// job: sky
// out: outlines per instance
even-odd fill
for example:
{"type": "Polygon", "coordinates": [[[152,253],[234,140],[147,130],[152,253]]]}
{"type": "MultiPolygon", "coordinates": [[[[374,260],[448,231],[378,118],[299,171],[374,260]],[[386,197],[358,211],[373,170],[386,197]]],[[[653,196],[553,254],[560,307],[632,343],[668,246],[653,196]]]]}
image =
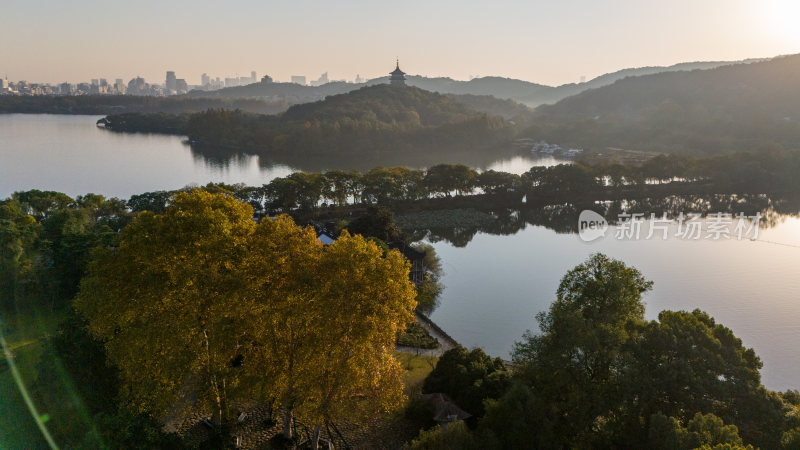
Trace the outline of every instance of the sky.
{"type": "Polygon", "coordinates": [[[478,76],[501,76],[552,85],[576,82],[625,68],[672,64],[691,61],[732,60],[800,53],[800,2],[795,0],[593,0],[527,1],[479,0],[440,1],[397,0],[393,2],[352,0],[326,1],[229,1],[185,0],[123,2],[115,0],[3,0],[0,10],[0,76],[32,82],[81,82],[92,78],[125,79],[139,75],[151,82],[162,82],[168,69],[191,84],[199,84],[202,72],[214,77],[247,76],[254,70],[260,78],[265,73],[280,81],[288,81],[291,75],[305,75],[311,80],[328,71],[330,79],[354,79],[357,74],[369,78],[386,75],[399,57],[401,68],[409,74],[467,79],[478,76]]]}

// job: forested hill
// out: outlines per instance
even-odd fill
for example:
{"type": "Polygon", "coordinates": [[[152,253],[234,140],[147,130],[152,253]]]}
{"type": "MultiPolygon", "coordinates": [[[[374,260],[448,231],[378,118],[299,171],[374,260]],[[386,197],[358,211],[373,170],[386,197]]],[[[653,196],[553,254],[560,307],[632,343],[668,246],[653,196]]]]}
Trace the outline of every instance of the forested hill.
{"type": "MultiPolygon", "coordinates": [[[[390,154],[429,154],[453,156],[491,152],[500,147],[510,149],[510,141],[523,127],[516,122],[478,111],[451,97],[408,86],[377,85],[367,87],[345,94],[333,95],[321,101],[293,106],[278,116],[263,115],[219,109],[177,116],[128,114],[107,117],[107,128],[119,131],[165,132],[187,135],[191,141],[221,149],[227,148],[264,155],[306,155],[373,157],[390,154]]],[[[495,99],[478,97],[464,100],[488,107],[493,106],[512,113],[514,109],[495,99]]],[[[516,105],[520,112],[527,112],[523,106],[516,105]]]]}
{"type": "Polygon", "coordinates": [[[562,144],[598,149],[613,147],[648,151],[708,154],[739,150],[752,150],[767,145],[778,144],[788,148],[800,147],[800,54],[759,62],[731,65],[708,70],[664,73],[622,79],[611,85],[587,91],[549,106],[542,106],[537,109],[536,125],[529,132],[530,136],[562,144]]]}
{"type": "Polygon", "coordinates": [[[495,116],[499,116],[519,124],[530,122],[534,116],[534,110],[513,100],[501,99],[489,95],[455,94],[447,94],[447,96],[477,111],[495,116]]]}
{"type": "Polygon", "coordinates": [[[187,133],[191,139],[214,144],[228,143],[257,150],[261,153],[277,153],[343,155],[374,155],[386,152],[455,152],[467,150],[482,150],[508,140],[517,128],[510,125],[502,118],[481,113],[449,97],[408,86],[377,85],[359,89],[350,93],[330,96],[321,101],[293,106],[278,117],[246,115],[224,111],[210,111],[193,115],[189,121],[187,133]]]}
{"type": "Polygon", "coordinates": [[[408,83],[424,89],[448,94],[490,95],[500,99],[507,99],[533,107],[543,104],[551,104],[570,96],[580,93],[587,90],[608,85],[627,77],[639,76],[660,73],[680,71],[703,70],[733,64],[737,62],[709,61],[681,63],[670,66],[654,66],[634,68],[628,68],[602,75],[582,83],[571,83],[558,86],[549,86],[516,79],[492,76],[474,78],[468,81],[459,81],[448,78],[430,78],[414,76],[410,77],[408,83]]]}
{"type": "MultiPolygon", "coordinates": [[[[552,99],[553,93],[559,88],[521,80],[496,76],[478,77],[467,81],[455,80],[444,77],[431,78],[420,76],[408,76],[409,85],[432,91],[446,94],[465,95],[489,95],[501,99],[506,99],[534,106],[552,99]]],[[[388,76],[370,82],[387,82],[388,76]]]]}
{"type": "Polygon", "coordinates": [[[472,120],[480,116],[477,111],[450,97],[413,87],[400,87],[383,84],[359,89],[346,94],[329,96],[325,100],[292,106],[280,117],[283,123],[302,122],[319,122],[321,126],[329,126],[335,124],[378,129],[412,129],[422,127],[435,127],[472,120]]]}

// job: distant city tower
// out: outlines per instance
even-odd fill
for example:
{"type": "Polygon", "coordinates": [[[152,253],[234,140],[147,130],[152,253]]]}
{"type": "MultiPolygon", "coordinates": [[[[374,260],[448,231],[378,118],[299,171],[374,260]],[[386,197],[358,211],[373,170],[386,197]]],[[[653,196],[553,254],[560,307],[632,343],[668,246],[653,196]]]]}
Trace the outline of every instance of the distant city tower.
{"type": "Polygon", "coordinates": [[[395,85],[405,85],[406,77],[405,79],[405,74],[399,67],[399,58],[396,65],[396,69],[390,73],[390,84],[395,85]]]}
{"type": "Polygon", "coordinates": [[[166,74],[165,86],[167,90],[171,93],[173,93],[177,88],[177,80],[174,71],[167,71],[166,74]]]}

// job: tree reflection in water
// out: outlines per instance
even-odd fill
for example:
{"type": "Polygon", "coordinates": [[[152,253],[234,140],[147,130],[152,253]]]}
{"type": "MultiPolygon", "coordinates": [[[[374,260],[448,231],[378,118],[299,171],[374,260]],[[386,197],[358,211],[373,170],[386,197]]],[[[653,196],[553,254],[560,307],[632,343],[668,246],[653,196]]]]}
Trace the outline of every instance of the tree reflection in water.
{"type": "Polygon", "coordinates": [[[569,203],[539,207],[525,207],[518,209],[505,209],[482,212],[476,210],[474,214],[484,214],[489,213],[492,219],[478,225],[462,226],[410,226],[404,230],[415,240],[426,240],[433,243],[444,241],[456,247],[466,247],[477,233],[496,235],[512,235],[528,226],[542,226],[559,233],[578,233],[578,216],[582,210],[592,210],[604,216],[610,224],[617,224],[621,214],[642,213],[648,219],[651,213],[660,218],[666,213],[667,218],[675,219],[682,213],[697,213],[703,216],[716,213],[743,214],[747,216],[761,215],[760,227],[765,228],[773,227],[785,220],[786,216],[796,216],[800,211],[800,197],[769,197],[765,195],[686,195],[655,198],[578,203],[569,203]]]}

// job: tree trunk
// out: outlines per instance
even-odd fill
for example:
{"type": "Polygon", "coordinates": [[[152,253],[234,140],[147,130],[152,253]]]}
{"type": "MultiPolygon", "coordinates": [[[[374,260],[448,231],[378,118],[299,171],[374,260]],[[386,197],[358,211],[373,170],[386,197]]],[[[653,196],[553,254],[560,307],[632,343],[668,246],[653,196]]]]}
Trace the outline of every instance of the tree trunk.
{"type": "Polygon", "coordinates": [[[291,428],[293,420],[293,414],[291,409],[288,409],[283,416],[283,433],[285,438],[290,440],[293,438],[292,434],[292,430],[291,428]]]}
{"type": "Polygon", "coordinates": [[[274,422],[274,404],[272,400],[271,399],[268,403],[268,420],[272,422],[273,420],[274,422]]]}
{"type": "Polygon", "coordinates": [[[319,442],[321,431],[321,427],[318,423],[314,428],[312,436],[311,446],[312,450],[318,450],[319,446],[319,442]]]}
{"type": "Polygon", "coordinates": [[[223,404],[223,399],[219,389],[219,385],[216,374],[212,374],[209,337],[207,331],[203,329],[203,333],[205,341],[205,345],[207,361],[207,370],[209,377],[209,381],[212,386],[215,396],[216,403],[218,408],[218,418],[217,425],[219,430],[221,431],[224,423],[223,404]]]}

